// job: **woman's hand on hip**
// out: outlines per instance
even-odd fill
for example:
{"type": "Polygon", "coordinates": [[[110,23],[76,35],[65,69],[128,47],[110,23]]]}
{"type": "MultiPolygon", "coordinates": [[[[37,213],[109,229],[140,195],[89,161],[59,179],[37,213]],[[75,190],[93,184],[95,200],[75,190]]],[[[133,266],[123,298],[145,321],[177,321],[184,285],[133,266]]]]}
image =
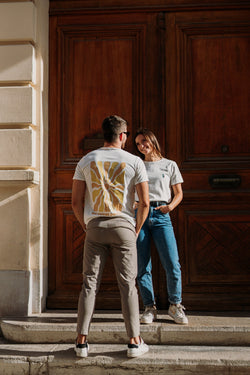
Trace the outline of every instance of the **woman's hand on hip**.
{"type": "Polygon", "coordinates": [[[172,212],[171,205],[161,205],[163,206],[159,206],[155,208],[155,210],[159,210],[163,213],[166,214],[170,212],[171,210],[172,212]]]}

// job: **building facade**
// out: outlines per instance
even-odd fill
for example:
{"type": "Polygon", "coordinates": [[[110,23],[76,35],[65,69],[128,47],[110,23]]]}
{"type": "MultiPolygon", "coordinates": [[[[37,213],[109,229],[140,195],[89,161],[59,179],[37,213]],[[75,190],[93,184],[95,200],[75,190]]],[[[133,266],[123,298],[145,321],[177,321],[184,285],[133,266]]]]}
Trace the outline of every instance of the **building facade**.
{"type": "MultiPolygon", "coordinates": [[[[76,164],[83,155],[102,144],[100,128],[102,119],[111,113],[117,113],[128,120],[132,135],[140,125],[151,128],[160,140],[164,155],[177,161],[184,178],[184,200],[173,215],[183,274],[183,302],[189,310],[249,310],[250,272],[250,152],[249,124],[250,78],[249,70],[250,50],[250,2],[246,0],[53,0],[0,0],[0,316],[26,316],[42,312],[46,308],[75,308],[81,284],[82,253],[85,236],[71,210],[71,183],[76,164]]],[[[101,289],[97,301],[97,308],[120,308],[120,299],[110,258],[103,276],[101,289]]],[[[157,303],[160,308],[167,308],[165,276],[156,252],[153,248],[153,272],[157,303]]],[[[128,151],[135,152],[133,143],[128,141],[128,151]]]]}
{"type": "Polygon", "coordinates": [[[39,0],[35,1],[10,1],[0,2],[0,239],[0,316],[7,316],[19,315],[23,316],[42,311],[45,307],[47,292],[47,196],[48,131],[48,56],[49,14],[49,0],[39,0]]]}

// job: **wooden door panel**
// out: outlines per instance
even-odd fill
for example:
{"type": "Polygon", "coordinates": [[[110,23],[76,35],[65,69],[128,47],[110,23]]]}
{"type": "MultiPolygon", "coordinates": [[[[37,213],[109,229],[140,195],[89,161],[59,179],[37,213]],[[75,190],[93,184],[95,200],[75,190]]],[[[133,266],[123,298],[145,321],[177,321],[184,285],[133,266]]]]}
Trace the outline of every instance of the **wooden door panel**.
{"type": "Polygon", "coordinates": [[[178,209],[177,222],[177,237],[183,274],[183,303],[190,309],[222,310],[227,309],[249,309],[250,273],[250,260],[249,256],[250,242],[250,168],[250,144],[249,129],[250,77],[249,70],[250,44],[250,12],[210,11],[193,13],[187,12],[166,15],[166,22],[168,29],[167,49],[175,51],[166,61],[167,69],[170,73],[170,81],[167,85],[167,94],[172,105],[167,114],[167,147],[169,156],[178,162],[184,179],[184,199],[178,209]],[[171,111],[178,114],[175,119],[171,111]]]}
{"type": "Polygon", "coordinates": [[[250,58],[250,31],[249,27],[237,27],[233,26],[227,32],[224,28],[222,35],[191,36],[189,39],[191,58],[190,65],[191,69],[192,99],[193,107],[190,116],[190,122],[192,126],[188,139],[188,159],[195,158],[213,158],[228,159],[228,156],[232,159],[237,157],[237,163],[240,156],[244,156],[249,154],[250,146],[250,137],[242,137],[242,134],[247,134],[249,129],[250,107],[250,97],[249,90],[250,72],[246,63],[250,58]],[[218,125],[221,130],[218,132],[218,125]]]}
{"type": "MultiPolygon", "coordinates": [[[[73,213],[71,206],[71,193],[72,179],[76,165],[82,156],[103,145],[101,126],[103,119],[110,114],[118,114],[128,120],[130,132],[134,133],[139,126],[147,126],[148,122],[157,116],[162,118],[162,90],[163,84],[161,80],[164,75],[161,70],[159,51],[160,43],[157,38],[159,33],[159,17],[155,14],[132,13],[129,18],[124,14],[107,14],[95,12],[93,14],[69,16],[54,16],[50,18],[50,169],[49,189],[50,209],[49,259],[50,269],[48,307],[76,307],[80,288],[82,283],[82,256],[84,241],[84,235],[73,213]],[[145,106],[145,97],[149,102],[145,106]]],[[[111,257],[109,256],[104,271],[101,285],[95,308],[120,308],[120,298],[111,257]]],[[[134,151],[132,137],[127,142],[127,150],[134,151]]],[[[164,127],[155,131],[162,136],[165,131],[164,127]]]]}
{"type": "Polygon", "coordinates": [[[240,160],[244,163],[248,162],[250,145],[249,137],[244,136],[248,130],[250,109],[249,104],[250,100],[249,85],[250,76],[248,65],[250,54],[250,35],[249,12],[225,12],[205,12],[172,14],[167,16],[168,34],[167,49],[177,47],[177,52],[166,58],[167,68],[170,78],[177,77],[176,85],[170,80],[167,84],[167,95],[172,105],[168,112],[167,116],[171,124],[175,120],[179,125],[177,129],[170,132],[168,140],[168,150],[181,161],[185,169],[196,167],[198,162],[202,162],[203,168],[211,168],[214,161],[228,162],[235,161],[238,167],[240,160]],[[172,117],[175,113],[173,109],[177,105],[180,110],[177,113],[177,118],[172,117]],[[179,148],[174,141],[175,136],[180,137],[179,148]],[[173,91],[177,93],[176,97],[173,96],[173,91]]]}
{"type": "Polygon", "coordinates": [[[249,299],[250,287],[250,257],[249,253],[250,243],[250,210],[239,212],[234,208],[221,210],[219,202],[204,206],[198,205],[191,205],[185,202],[179,210],[179,222],[182,229],[179,238],[181,253],[181,259],[183,278],[183,294],[185,302],[188,308],[192,309],[216,311],[217,310],[248,310],[250,307],[249,299]]]}
{"type": "Polygon", "coordinates": [[[125,118],[131,123],[134,111],[137,111],[135,98],[138,94],[136,87],[140,83],[134,79],[138,76],[138,67],[132,66],[131,62],[138,60],[135,53],[137,43],[140,38],[140,32],[135,31],[131,36],[129,31],[125,31],[119,35],[118,25],[107,35],[102,35],[101,31],[94,30],[91,34],[90,32],[71,27],[68,33],[67,28],[61,35],[62,43],[67,46],[64,57],[65,63],[64,83],[65,87],[62,102],[64,103],[63,112],[63,163],[71,163],[81,158],[83,152],[86,153],[89,149],[82,150],[80,146],[86,146],[86,142],[80,143],[86,136],[100,132],[100,125],[105,117],[111,113],[118,113],[125,118]],[[124,77],[128,78],[124,83],[124,77]]]}
{"type": "Polygon", "coordinates": [[[219,213],[211,210],[206,213],[205,209],[201,215],[200,212],[189,212],[186,218],[186,228],[188,235],[188,240],[194,246],[187,248],[186,258],[188,262],[189,276],[188,285],[191,286],[203,282],[209,285],[221,285],[234,282],[241,284],[249,282],[250,268],[250,256],[248,252],[246,255],[246,248],[250,249],[250,216],[241,214],[219,213]]]}

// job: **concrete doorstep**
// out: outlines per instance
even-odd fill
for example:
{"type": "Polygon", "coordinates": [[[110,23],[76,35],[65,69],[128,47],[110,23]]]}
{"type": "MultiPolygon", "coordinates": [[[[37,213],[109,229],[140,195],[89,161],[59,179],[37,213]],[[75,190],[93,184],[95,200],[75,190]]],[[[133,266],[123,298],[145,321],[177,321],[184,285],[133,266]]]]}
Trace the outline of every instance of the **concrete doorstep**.
{"type": "MultiPolygon", "coordinates": [[[[249,313],[195,313],[193,312],[188,314],[189,324],[185,325],[174,324],[173,319],[168,316],[166,311],[161,311],[158,315],[157,321],[149,325],[141,325],[141,334],[145,342],[154,345],[160,344],[175,345],[231,345],[246,346],[250,345],[250,318],[249,313]]],[[[70,343],[74,342],[76,335],[76,322],[77,316],[76,312],[52,312],[54,311],[27,318],[17,319],[2,319],[1,324],[1,328],[4,338],[12,342],[27,343],[70,343]]],[[[124,322],[121,312],[117,311],[97,311],[94,315],[89,334],[88,340],[93,343],[118,344],[127,343],[127,337],[124,322]]]]}
{"type": "Polygon", "coordinates": [[[0,375],[59,375],[63,374],[76,375],[123,375],[148,374],[191,375],[243,375],[250,374],[250,317],[239,313],[188,313],[189,326],[182,326],[175,324],[165,312],[160,312],[158,320],[151,325],[141,325],[141,334],[145,342],[149,344],[149,352],[140,357],[131,359],[127,358],[127,339],[123,320],[120,312],[99,312],[95,313],[89,336],[90,351],[87,358],[77,358],[74,351],[74,342],[76,335],[76,312],[48,312],[40,315],[23,319],[2,319],[1,328],[4,336],[0,341],[0,375]]]}
{"type": "Polygon", "coordinates": [[[250,373],[250,347],[226,347],[204,346],[181,346],[151,345],[149,352],[139,357],[132,359],[127,358],[126,353],[127,345],[95,344],[90,344],[90,350],[88,358],[76,358],[73,344],[10,344],[3,341],[0,345],[0,375],[7,375],[13,374],[18,375],[62,375],[66,374],[75,375],[119,375],[154,374],[185,375],[193,373],[197,375],[245,375],[250,373]]]}

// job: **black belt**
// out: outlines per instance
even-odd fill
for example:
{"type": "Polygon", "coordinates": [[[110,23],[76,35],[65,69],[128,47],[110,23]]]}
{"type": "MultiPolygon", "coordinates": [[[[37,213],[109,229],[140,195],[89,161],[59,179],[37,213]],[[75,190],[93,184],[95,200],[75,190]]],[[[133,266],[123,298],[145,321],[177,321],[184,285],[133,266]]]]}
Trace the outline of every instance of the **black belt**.
{"type": "Polygon", "coordinates": [[[156,207],[164,205],[167,205],[167,202],[165,201],[150,201],[150,206],[152,207],[156,207]]]}

